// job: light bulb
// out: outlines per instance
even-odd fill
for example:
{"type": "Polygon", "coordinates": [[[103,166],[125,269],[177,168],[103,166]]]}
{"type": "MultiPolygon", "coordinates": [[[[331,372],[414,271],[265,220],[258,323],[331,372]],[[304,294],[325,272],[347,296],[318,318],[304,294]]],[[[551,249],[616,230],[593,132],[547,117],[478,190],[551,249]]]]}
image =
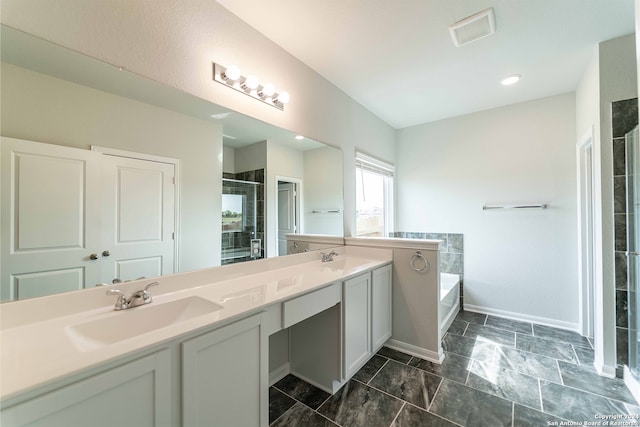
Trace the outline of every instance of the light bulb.
{"type": "Polygon", "coordinates": [[[300,141],[304,139],[304,136],[300,135],[296,135],[295,138],[295,139],[300,141]]]}
{"type": "Polygon", "coordinates": [[[234,81],[239,79],[240,77],[240,71],[238,67],[234,65],[229,65],[231,66],[227,67],[224,73],[224,77],[225,77],[230,80],[234,81]]]}
{"type": "Polygon", "coordinates": [[[258,78],[254,75],[249,75],[245,80],[244,85],[248,88],[252,90],[256,89],[259,85],[259,83],[258,78]]]}
{"type": "Polygon", "coordinates": [[[274,85],[270,83],[267,83],[263,86],[261,94],[265,96],[266,97],[271,97],[275,93],[275,89],[274,85]]]}
{"type": "Polygon", "coordinates": [[[283,91],[279,93],[279,95],[273,100],[283,104],[287,104],[289,102],[290,98],[289,92],[283,91]]]}

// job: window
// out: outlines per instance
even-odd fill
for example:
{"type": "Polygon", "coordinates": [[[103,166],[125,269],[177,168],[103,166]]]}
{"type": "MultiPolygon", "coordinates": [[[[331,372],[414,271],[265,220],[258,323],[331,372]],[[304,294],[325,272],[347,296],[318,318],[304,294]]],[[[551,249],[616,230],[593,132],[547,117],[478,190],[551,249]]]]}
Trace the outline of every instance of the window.
{"type": "Polygon", "coordinates": [[[222,194],[222,232],[243,231],[244,229],[244,217],[243,213],[244,199],[245,196],[236,194],[222,194]]]}
{"type": "Polygon", "coordinates": [[[388,236],[393,230],[393,179],[394,167],[390,165],[360,153],[356,153],[356,236],[388,236]]]}

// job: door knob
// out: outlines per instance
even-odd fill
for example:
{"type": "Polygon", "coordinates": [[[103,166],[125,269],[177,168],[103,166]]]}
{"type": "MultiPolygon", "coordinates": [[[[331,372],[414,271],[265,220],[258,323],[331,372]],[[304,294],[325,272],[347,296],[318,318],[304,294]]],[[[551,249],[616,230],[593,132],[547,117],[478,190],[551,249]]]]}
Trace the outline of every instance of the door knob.
{"type": "Polygon", "coordinates": [[[102,256],[107,257],[109,257],[111,254],[109,250],[105,250],[102,252],[102,256]]]}
{"type": "Polygon", "coordinates": [[[96,260],[100,257],[99,256],[97,253],[94,253],[90,254],[89,258],[92,260],[96,260]]]}

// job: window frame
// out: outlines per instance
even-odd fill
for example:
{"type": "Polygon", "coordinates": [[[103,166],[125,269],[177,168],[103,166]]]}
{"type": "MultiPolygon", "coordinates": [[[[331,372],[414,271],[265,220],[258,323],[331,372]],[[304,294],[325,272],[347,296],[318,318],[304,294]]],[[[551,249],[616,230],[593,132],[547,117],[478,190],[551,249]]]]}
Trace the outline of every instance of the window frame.
{"type": "MultiPolygon", "coordinates": [[[[395,175],[395,165],[380,160],[360,152],[356,151],[355,160],[356,186],[357,186],[357,174],[362,170],[377,174],[383,177],[383,213],[384,224],[383,234],[385,238],[394,232],[394,210],[395,206],[394,199],[395,175]]],[[[355,223],[355,233],[358,237],[358,200],[356,196],[355,223]]]]}

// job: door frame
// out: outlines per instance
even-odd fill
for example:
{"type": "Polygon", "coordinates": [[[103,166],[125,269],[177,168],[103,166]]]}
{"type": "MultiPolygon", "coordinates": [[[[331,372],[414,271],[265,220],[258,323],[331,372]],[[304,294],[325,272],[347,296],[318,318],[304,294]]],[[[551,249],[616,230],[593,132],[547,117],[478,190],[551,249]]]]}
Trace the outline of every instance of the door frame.
{"type": "Polygon", "coordinates": [[[576,149],[577,163],[578,229],[578,246],[579,252],[578,263],[579,269],[578,273],[579,285],[579,326],[581,335],[594,337],[596,328],[595,315],[595,301],[597,277],[596,271],[598,259],[597,253],[602,253],[601,244],[599,251],[597,247],[595,213],[599,208],[599,198],[595,197],[595,181],[594,134],[592,126],[577,142],[576,149]]]}
{"type": "Polygon", "coordinates": [[[95,145],[91,145],[91,150],[102,153],[104,155],[150,161],[161,163],[170,164],[174,166],[174,189],[175,193],[174,206],[174,242],[173,246],[174,256],[174,273],[180,272],[179,243],[181,234],[180,227],[180,160],[175,158],[161,156],[118,149],[95,145]]]}
{"type": "Polygon", "coordinates": [[[279,182],[286,182],[295,184],[296,197],[295,202],[296,230],[297,234],[300,234],[303,229],[303,219],[301,214],[303,211],[303,194],[302,187],[303,183],[302,179],[277,175],[275,178],[275,193],[274,197],[275,207],[275,248],[276,252],[279,252],[278,245],[279,230],[278,223],[279,217],[278,206],[278,186],[279,182]]]}

